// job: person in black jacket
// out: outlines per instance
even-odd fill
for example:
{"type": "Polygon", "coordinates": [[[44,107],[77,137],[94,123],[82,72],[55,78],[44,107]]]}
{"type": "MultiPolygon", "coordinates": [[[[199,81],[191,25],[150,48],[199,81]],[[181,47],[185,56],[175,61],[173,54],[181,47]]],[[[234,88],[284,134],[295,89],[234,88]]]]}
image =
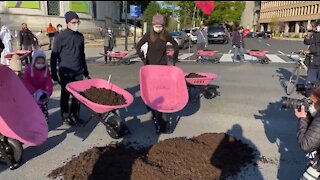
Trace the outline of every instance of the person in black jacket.
{"type": "Polygon", "coordinates": [[[320,20],[318,20],[315,24],[312,31],[308,32],[308,33],[304,40],[304,44],[309,45],[308,51],[308,55],[306,57],[306,63],[308,67],[307,76],[307,83],[312,83],[318,81],[316,80],[320,80],[320,20]]]}
{"type": "MultiPolygon", "coordinates": [[[[20,46],[20,50],[27,50],[32,51],[32,46],[34,42],[34,38],[35,36],[33,34],[28,28],[26,23],[22,23],[22,29],[19,33],[20,46]]],[[[32,60],[31,53],[30,53],[29,57],[28,57],[26,62],[28,65],[31,61],[32,60]]]]}
{"type": "Polygon", "coordinates": [[[84,37],[82,33],[78,32],[78,29],[80,22],[78,15],[74,12],[70,11],[65,14],[66,24],[68,28],[58,34],[54,42],[51,57],[51,67],[52,79],[59,82],[61,86],[61,96],[60,103],[62,120],[71,126],[75,122],[80,122],[78,115],[79,105],[76,99],[72,98],[72,103],[69,109],[69,98],[70,94],[66,89],[66,85],[71,82],[76,81],[82,80],[83,76],[88,77],[89,75],[86,62],[84,48],[84,37]],[[57,72],[57,61],[59,68],[59,72],[57,72]]]}
{"type": "MultiPolygon", "coordinates": [[[[318,151],[320,150],[320,100],[320,88],[316,88],[311,94],[309,98],[312,102],[307,112],[305,111],[305,107],[303,106],[301,107],[301,111],[298,111],[298,109],[295,109],[295,114],[298,119],[299,119],[297,129],[297,137],[298,143],[300,147],[304,152],[308,153],[308,155],[316,153],[318,157],[319,155],[318,151]]],[[[315,165],[318,163],[314,163],[319,159],[312,159],[314,160],[310,161],[310,165],[315,165]]]]}
{"type": "Polygon", "coordinates": [[[137,44],[136,51],[137,49],[137,53],[142,60],[145,65],[166,65],[168,64],[166,51],[167,49],[167,42],[171,43],[174,49],[174,52],[173,59],[176,60],[178,59],[179,48],[177,43],[172,37],[165,29],[164,31],[164,18],[161,14],[157,14],[153,16],[153,28],[151,32],[145,34],[142,38],[137,44]],[[144,43],[148,42],[148,48],[147,53],[145,59],[143,51],[142,53],[141,51],[141,47],[144,43]]]}
{"type": "MultiPolygon", "coordinates": [[[[112,32],[112,30],[113,29],[109,28],[106,30],[102,28],[100,28],[100,32],[101,34],[104,38],[104,50],[105,56],[106,54],[107,56],[108,51],[112,51],[115,46],[116,48],[116,39],[112,32]]],[[[107,60],[108,62],[108,57],[106,56],[105,57],[105,62],[108,63],[107,60]]],[[[113,58],[109,57],[109,63],[111,63],[112,59],[113,58]]]]}

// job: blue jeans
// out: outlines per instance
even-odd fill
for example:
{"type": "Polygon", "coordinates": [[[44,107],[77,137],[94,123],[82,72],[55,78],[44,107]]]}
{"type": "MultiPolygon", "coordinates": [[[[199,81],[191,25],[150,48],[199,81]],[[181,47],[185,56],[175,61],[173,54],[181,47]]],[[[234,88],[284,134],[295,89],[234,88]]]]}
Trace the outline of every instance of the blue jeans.
{"type": "Polygon", "coordinates": [[[308,68],[307,75],[307,82],[314,82],[320,79],[320,68],[308,68]]]}
{"type": "Polygon", "coordinates": [[[234,47],[233,50],[233,54],[234,54],[232,58],[233,61],[236,61],[238,58],[239,55],[241,61],[245,60],[244,59],[244,52],[243,47],[234,47]]]}

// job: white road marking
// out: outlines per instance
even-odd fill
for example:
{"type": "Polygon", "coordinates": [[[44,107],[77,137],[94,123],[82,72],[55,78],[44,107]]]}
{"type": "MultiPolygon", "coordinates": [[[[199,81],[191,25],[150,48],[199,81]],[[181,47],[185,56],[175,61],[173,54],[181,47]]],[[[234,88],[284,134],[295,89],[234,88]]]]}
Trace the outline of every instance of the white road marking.
{"type": "Polygon", "coordinates": [[[285,55],[283,52],[279,51],[278,51],[280,54],[285,55]]]}
{"type": "Polygon", "coordinates": [[[267,43],[265,44],[270,47],[271,45],[267,43]]]}
{"type": "Polygon", "coordinates": [[[280,63],[286,63],[286,61],[285,61],[276,55],[270,54],[266,54],[266,56],[271,62],[280,63]]]}
{"type": "Polygon", "coordinates": [[[232,59],[233,54],[232,54],[228,53],[230,54],[225,54],[220,58],[220,62],[233,62],[232,59]]]}
{"type": "Polygon", "coordinates": [[[195,53],[184,53],[177,58],[179,59],[185,59],[193,55],[195,53]]]}

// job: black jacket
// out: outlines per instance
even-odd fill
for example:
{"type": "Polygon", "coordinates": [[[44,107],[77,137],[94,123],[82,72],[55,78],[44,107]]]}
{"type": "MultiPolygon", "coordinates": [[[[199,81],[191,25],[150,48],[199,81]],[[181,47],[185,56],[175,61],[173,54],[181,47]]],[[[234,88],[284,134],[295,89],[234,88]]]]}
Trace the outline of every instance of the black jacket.
{"type": "Polygon", "coordinates": [[[34,36],[32,32],[28,29],[24,29],[19,32],[20,48],[23,45],[28,46],[32,45],[34,42],[34,36]]]}
{"type": "MultiPolygon", "coordinates": [[[[171,43],[174,49],[174,52],[173,59],[176,60],[178,59],[179,49],[177,42],[175,41],[169,33],[165,31],[165,34],[167,41],[164,41],[159,38],[161,37],[158,37],[156,41],[152,43],[150,36],[150,32],[145,34],[142,38],[137,44],[136,51],[137,49],[137,53],[142,60],[143,60],[144,64],[149,65],[166,65],[168,64],[167,59],[167,42],[171,43]],[[144,43],[148,42],[148,49],[147,54],[145,59],[143,54],[141,51],[141,47],[144,43]]],[[[159,33],[158,36],[160,36],[159,33]]]]}
{"type": "Polygon", "coordinates": [[[307,119],[300,119],[298,122],[297,131],[297,135],[298,143],[302,150],[308,153],[312,152],[316,150],[320,150],[320,112],[318,112],[315,117],[316,118],[312,118],[309,114],[307,119]]]}
{"type": "Polygon", "coordinates": [[[79,32],[75,32],[69,29],[65,29],[65,30],[59,33],[56,37],[53,46],[53,48],[51,56],[51,70],[52,74],[57,74],[57,70],[56,66],[58,61],[59,71],[65,73],[70,73],[75,75],[79,75],[88,72],[85,58],[84,45],[84,38],[83,34],[79,32]]]}
{"type": "Polygon", "coordinates": [[[311,58],[311,61],[309,66],[312,67],[316,68],[320,68],[320,32],[312,32],[311,36],[306,36],[304,40],[304,44],[309,45],[309,49],[311,58]]]}

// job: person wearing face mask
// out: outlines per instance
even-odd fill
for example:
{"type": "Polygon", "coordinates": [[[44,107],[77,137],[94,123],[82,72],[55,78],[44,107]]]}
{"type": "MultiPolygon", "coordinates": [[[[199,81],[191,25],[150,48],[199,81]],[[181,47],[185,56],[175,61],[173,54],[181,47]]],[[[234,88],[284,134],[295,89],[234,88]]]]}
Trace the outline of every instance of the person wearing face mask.
{"type": "Polygon", "coordinates": [[[3,43],[4,47],[3,51],[3,55],[1,57],[1,64],[5,65],[9,65],[9,60],[6,58],[3,57],[8,53],[13,51],[13,45],[12,47],[13,39],[14,39],[12,34],[11,33],[10,29],[6,26],[2,26],[1,28],[0,35],[0,39],[3,43]]]}
{"type": "Polygon", "coordinates": [[[60,101],[61,113],[62,121],[69,125],[73,125],[75,123],[81,123],[81,122],[78,116],[79,104],[77,100],[72,96],[72,102],[69,108],[69,102],[70,94],[66,89],[66,85],[71,82],[78,81],[83,79],[83,77],[89,77],[89,74],[86,62],[85,56],[84,41],[84,37],[82,33],[78,32],[80,22],[79,17],[75,12],[70,11],[65,14],[67,28],[58,34],[55,38],[51,55],[51,67],[52,79],[57,82],[61,85],[61,96],[60,101]],[[59,72],[57,72],[57,64],[59,68],[59,72]]]}
{"type": "Polygon", "coordinates": [[[137,44],[136,51],[137,49],[137,53],[142,60],[145,65],[166,65],[168,64],[166,51],[167,49],[167,42],[171,43],[174,49],[174,53],[173,58],[175,62],[178,58],[179,48],[177,43],[172,37],[165,29],[164,31],[164,18],[161,14],[157,14],[153,16],[153,20],[152,21],[153,27],[152,31],[145,34],[142,38],[137,44]],[[141,50],[142,45],[146,44],[144,43],[148,43],[148,47],[146,57],[144,57],[144,53],[141,50]]]}
{"type": "Polygon", "coordinates": [[[309,32],[308,33],[304,40],[304,44],[309,46],[306,57],[305,62],[308,68],[307,74],[307,78],[306,83],[313,83],[320,80],[320,20],[318,20],[313,26],[311,31],[309,32]]]}
{"type": "Polygon", "coordinates": [[[47,28],[47,35],[49,38],[49,46],[48,50],[51,50],[52,44],[53,40],[54,42],[54,37],[57,31],[55,27],[52,26],[52,23],[49,23],[49,26],[47,28]]]}
{"type": "MultiPolygon", "coordinates": [[[[313,158],[315,153],[316,153],[315,157],[319,157],[318,151],[320,150],[320,112],[319,114],[320,108],[320,88],[316,88],[311,94],[309,98],[312,102],[308,110],[308,112],[305,111],[305,107],[303,106],[301,107],[301,111],[298,111],[298,109],[295,109],[295,114],[298,119],[297,134],[298,143],[300,147],[304,152],[308,153],[307,155],[313,154],[313,158]]],[[[310,165],[316,169],[315,166],[317,164],[318,158],[311,160],[309,165],[310,165]]]]}
{"type": "Polygon", "coordinates": [[[48,64],[46,60],[46,56],[44,52],[43,51],[39,49],[40,50],[35,50],[34,53],[32,61],[30,65],[26,67],[23,76],[23,81],[26,87],[33,96],[40,107],[46,118],[48,120],[49,115],[47,106],[49,98],[52,94],[53,90],[53,84],[51,78],[51,74],[49,70],[48,64]]]}
{"type": "MultiPolygon", "coordinates": [[[[116,39],[112,32],[112,29],[110,28],[107,29],[107,32],[105,29],[101,28],[100,27],[100,32],[101,34],[104,38],[104,53],[106,54],[109,52],[107,51],[112,51],[113,49],[116,45],[116,39]]],[[[113,58],[109,57],[109,63],[111,63],[112,59],[113,58]]],[[[108,58],[106,55],[105,57],[105,61],[107,64],[107,60],[108,58]]]]}
{"type": "MultiPolygon", "coordinates": [[[[205,26],[203,25],[201,25],[199,30],[197,32],[197,51],[201,50],[205,50],[205,47],[206,49],[208,43],[207,32],[205,30],[205,26]]],[[[199,55],[197,61],[201,60],[203,58],[200,56],[199,55]]]]}
{"type": "Polygon", "coordinates": [[[57,35],[61,32],[62,32],[63,29],[61,24],[58,24],[56,30],[57,28],[56,35],[57,35]]]}
{"type": "Polygon", "coordinates": [[[238,56],[240,56],[240,62],[243,62],[244,60],[244,43],[243,32],[243,28],[241,27],[236,27],[234,30],[234,32],[232,34],[233,54],[234,54],[232,58],[234,63],[235,62],[236,62],[238,56]]]}

